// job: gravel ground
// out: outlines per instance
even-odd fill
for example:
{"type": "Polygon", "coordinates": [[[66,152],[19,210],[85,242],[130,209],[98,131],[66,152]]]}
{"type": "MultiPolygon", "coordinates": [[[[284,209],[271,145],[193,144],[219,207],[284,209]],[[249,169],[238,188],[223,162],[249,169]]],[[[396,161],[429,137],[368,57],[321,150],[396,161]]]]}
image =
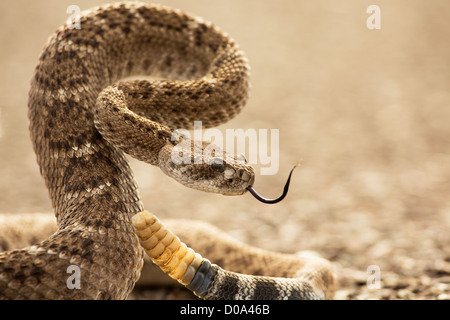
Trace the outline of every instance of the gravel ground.
{"type": "MultiPolygon", "coordinates": [[[[338,1],[312,0],[298,1],[214,0],[166,1],[160,3],[183,9],[212,21],[233,36],[247,54],[252,68],[252,93],[247,106],[238,117],[220,128],[279,129],[279,170],[277,175],[259,175],[259,169],[265,165],[256,164],[258,175],[256,185],[261,193],[270,197],[279,193],[291,166],[300,160],[302,166],[296,170],[288,197],[280,205],[270,206],[257,203],[248,195],[235,198],[200,193],[180,186],[162,174],[160,170],[132,160],[146,208],[162,218],[191,218],[209,222],[243,241],[259,247],[282,252],[313,251],[332,261],[338,276],[336,299],[450,299],[450,201],[447,193],[450,188],[450,62],[450,26],[446,12],[450,12],[450,2],[442,0],[421,1],[417,0],[375,1],[347,0],[338,1]],[[376,3],[381,9],[381,30],[370,30],[366,27],[367,7],[376,3]]],[[[27,129],[27,94],[30,78],[40,52],[47,38],[67,17],[66,8],[74,3],[85,9],[104,2],[100,1],[30,1],[0,2],[0,170],[0,212],[51,212],[48,195],[36,164],[27,129]]],[[[130,298],[172,299],[191,297],[181,289],[146,288],[135,292],[130,298]]]]}

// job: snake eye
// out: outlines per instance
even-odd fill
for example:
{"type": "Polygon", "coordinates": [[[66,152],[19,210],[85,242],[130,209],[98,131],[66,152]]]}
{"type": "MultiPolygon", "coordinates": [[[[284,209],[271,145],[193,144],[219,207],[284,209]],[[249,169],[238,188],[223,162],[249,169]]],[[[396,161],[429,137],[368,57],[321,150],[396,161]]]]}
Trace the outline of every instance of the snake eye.
{"type": "Polygon", "coordinates": [[[220,158],[216,158],[212,161],[211,166],[211,167],[214,171],[223,172],[225,171],[225,166],[222,159],[220,158]]]}

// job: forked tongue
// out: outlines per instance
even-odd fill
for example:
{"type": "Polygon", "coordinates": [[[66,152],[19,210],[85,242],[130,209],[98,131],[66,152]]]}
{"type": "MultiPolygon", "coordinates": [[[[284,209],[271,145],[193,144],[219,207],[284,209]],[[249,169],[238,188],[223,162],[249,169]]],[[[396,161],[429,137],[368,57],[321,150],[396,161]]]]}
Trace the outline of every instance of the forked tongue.
{"type": "Polygon", "coordinates": [[[283,193],[278,198],[274,199],[268,199],[263,197],[257,193],[255,189],[251,186],[247,187],[247,190],[258,200],[264,203],[269,204],[274,204],[279,202],[283,200],[286,196],[288,192],[289,187],[292,174],[294,170],[299,164],[297,163],[291,170],[285,185],[284,188],[283,193]]]}

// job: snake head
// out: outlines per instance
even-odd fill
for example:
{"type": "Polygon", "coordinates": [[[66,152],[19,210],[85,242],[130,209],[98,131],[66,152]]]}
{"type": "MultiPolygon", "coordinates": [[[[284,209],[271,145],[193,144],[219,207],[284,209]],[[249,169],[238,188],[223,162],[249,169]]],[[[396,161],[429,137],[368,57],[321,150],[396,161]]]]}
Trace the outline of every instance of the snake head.
{"type": "Polygon", "coordinates": [[[215,176],[214,180],[218,180],[215,184],[219,191],[221,193],[225,195],[239,195],[244,194],[248,187],[253,185],[255,178],[253,166],[248,165],[246,160],[239,157],[224,154],[224,157],[214,157],[210,159],[207,159],[208,169],[211,172],[211,176],[215,176]]]}
{"type": "Polygon", "coordinates": [[[205,152],[206,148],[214,150],[221,150],[217,147],[212,145],[206,146],[204,143],[200,152],[195,152],[194,148],[192,144],[188,144],[187,148],[179,145],[174,146],[168,145],[162,148],[159,154],[159,166],[163,172],[185,186],[198,190],[226,195],[240,195],[245,193],[248,187],[253,185],[255,177],[254,170],[242,156],[234,156],[224,151],[205,152]]]}

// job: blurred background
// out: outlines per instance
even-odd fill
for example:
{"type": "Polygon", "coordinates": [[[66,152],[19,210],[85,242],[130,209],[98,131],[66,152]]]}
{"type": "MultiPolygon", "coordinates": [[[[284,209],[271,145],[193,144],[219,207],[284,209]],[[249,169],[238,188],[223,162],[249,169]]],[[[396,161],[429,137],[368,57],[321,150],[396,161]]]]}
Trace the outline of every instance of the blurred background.
{"type": "MultiPolygon", "coordinates": [[[[247,54],[251,67],[252,90],[250,100],[240,115],[219,129],[280,129],[280,169],[277,175],[257,176],[255,186],[260,193],[268,197],[278,197],[291,167],[300,160],[301,165],[294,174],[289,196],[281,203],[273,206],[260,204],[249,195],[230,197],[203,193],[183,187],[164,175],[158,168],[131,159],[145,207],[162,218],[186,218],[207,221],[246,243],[267,249],[291,253],[303,250],[311,250],[332,261],[339,277],[336,299],[450,299],[450,108],[450,25],[449,20],[450,2],[445,0],[346,0],[336,1],[314,0],[166,0],[158,3],[184,10],[212,22],[230,34],[247,54]],[[374,4],[381,8],[381,30],[368,30],[366,7],[374,4]],[[379,267],[381,277],[380,288],[375,290],[366,285],[371,264],[379,267]]],[[[52,212],[50,201],[35,159],[28,133],[27,98],[30,80],[39,55],[48,37],[68,18],[66,8],[74,3],[84,10],[107,1],[79,0],[19,0],[12,2],[1,1],[0,7],[0,212],[52,212]]]]}

